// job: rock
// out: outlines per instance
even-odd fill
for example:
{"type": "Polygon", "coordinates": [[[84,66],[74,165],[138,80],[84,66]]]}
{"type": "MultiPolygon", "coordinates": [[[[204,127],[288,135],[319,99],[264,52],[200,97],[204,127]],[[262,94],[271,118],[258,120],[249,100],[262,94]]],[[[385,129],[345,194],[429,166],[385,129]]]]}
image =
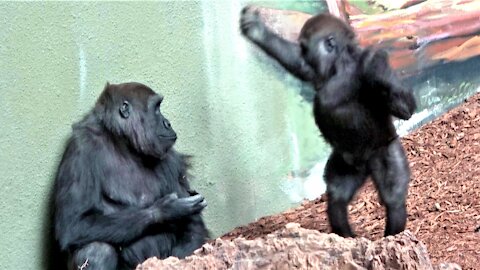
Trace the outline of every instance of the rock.
{"type": "MultiPolygon", "coordinates": [[[[136,270],[180,269],[184,270],[195,269],[314,269],[340,269],[353,270],[374,269],[378,270],[387,269],[434,269],[431,263],[425,246],[409,231],[405,231],[395,236],[391,236],[375,241],[371,241],[365,238],[343,238],[334,234],[327,234],[301,228],[299,224],[291,223],[284,228],[264,237],[252,240],[247,240],[243,238],[237,238],[231,241],[227,240],[217,239],[212,243],[207,243],[192,255],[183,260],[173,257],[162,260],[151,258],[138,266],[136,270]]],[[[456,269],[454,268],[440,268],[435,269],[456,269]]]]}
{"type": "Polygon", "coordinates": [[[435,268],[433,269],[438,270],[462,270],[462,269],[458,264],[452,263],[441,263],[435,268]]]}

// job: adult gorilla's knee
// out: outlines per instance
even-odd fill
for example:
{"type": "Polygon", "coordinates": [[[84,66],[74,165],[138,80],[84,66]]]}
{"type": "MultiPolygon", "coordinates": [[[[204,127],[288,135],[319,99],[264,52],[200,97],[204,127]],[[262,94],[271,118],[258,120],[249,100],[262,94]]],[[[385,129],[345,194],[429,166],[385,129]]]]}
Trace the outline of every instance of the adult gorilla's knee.
{"type": "Polygon", "coordinates": [[[85,269],[92,270],[98,270],[102,269],[107,270],[113,270],[117,269],[118,256],[116,250],[110,245],[106,243],[98,242],[93,242],[76,251],[73,255],[70,267],[71,270],[85,269]]]}

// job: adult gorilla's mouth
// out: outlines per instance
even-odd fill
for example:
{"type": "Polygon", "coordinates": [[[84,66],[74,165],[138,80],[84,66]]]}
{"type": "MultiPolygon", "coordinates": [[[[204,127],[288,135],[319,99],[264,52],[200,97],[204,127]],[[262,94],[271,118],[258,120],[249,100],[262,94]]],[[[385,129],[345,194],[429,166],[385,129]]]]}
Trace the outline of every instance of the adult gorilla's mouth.
{"type": "Polygon", "coordinates": [[[176,140],[177,138],[177,136],[163,136],[159,135],[158,137],[165,140],[176,140]]]}

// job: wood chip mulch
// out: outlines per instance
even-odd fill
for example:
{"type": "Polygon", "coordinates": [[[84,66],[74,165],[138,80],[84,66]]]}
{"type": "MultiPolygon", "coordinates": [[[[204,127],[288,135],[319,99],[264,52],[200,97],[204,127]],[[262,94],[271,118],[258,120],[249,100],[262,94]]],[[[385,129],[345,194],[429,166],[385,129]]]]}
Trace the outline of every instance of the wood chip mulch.
{"type": "MultiPolygon", "coordinates": [[[[403,144],[409,158],[412,174],[407,205],[409,213],[407,228],[427,245],[433,263],[450,262],[458,263],[464,269],[480,269],[480,94],[476,94],[463,104],[410,134],[402,139],[403,144]]],[[[306,201],[300,206],[277,215],[264,217],[253,223],[235,229],[221,238],[228,239],[240,236],[250,239],[265,235],[281,228],[290,221],[300,223],[304,228],[313,229],[323,232],[329,232],[326,214],[326,196],[312,201],[306,201]]],[[[380,205],[377,194],[371,182],[370,180],[357,194],[349,207],[351,224],[358,235],[371,239],[378,239],[382,237],[384,228],[384,208],[380,205]]]]}

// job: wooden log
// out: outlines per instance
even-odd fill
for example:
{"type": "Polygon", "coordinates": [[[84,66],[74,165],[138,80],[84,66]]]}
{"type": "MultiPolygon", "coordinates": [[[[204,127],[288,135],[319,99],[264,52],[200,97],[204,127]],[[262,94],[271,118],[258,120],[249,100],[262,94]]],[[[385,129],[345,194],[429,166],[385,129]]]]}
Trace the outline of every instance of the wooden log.
{"type": "Polygon", "coordinates": [[[450,1],[443,1],[431,0],[405,9],[392,11],[380,14],[368,15],[353,15],[349,17],[350,23],[365,44],[374,44],[391,39],[399,39],[407,37],[411,37],[416,42],[418,47],[434,41],[460,36],[473,34],[480,31],[480,1],[467,0],[470,2],[454,5],[450,1]],[[450,2],[448,5],[444,2],[450,2]]]}
{"type": "MultiPolygon", "coordinates": [[[[391,55],[391,65],[405,75],[414,74],[422,69],[442,62],[459,61],[480,55],[479,43],[480,27],[480,1],[476,0],[417,0],[407,1],[402,5],[406,8],[371,15],[361,14],[354,1],[350,2],[346,0],[326,0],[330,11],[334,14],[349,22],[356,32],[361,46],[372,46],[388,50],[391,55]]],[[[264,8],[258,8],[261,15],[265,20],[268,26],[281,36],[292,41],[296,41],[300,30],[304,23],[311,15],[300,12],[279,10],[264,8]]]]}
{"type": "Polygon", "coordinates": [[[458,45],[452,46],[445,46],[447,42],[440,43],[430,46],[426,52],[429,58],[434,60],[455,61],[461,61],[475,56],[480,55],[480,34],[471,38],[457,38],[450,41],[452,43],[458,43],[458,45]]]}
{"type": "Polygon", "coordinates": [[[459,1],[429,0],[413,6],[380,14],[368,15],[363,14],[349,16],[350,23],[357,33],[361,45],[371,45],[386,49],[391,52],[391,65],[405,75],[414,74],[422,69],[439,63],[464,60],[480,54],[476,45],[476,34],[480,33],[480,1],[468,0],[459,1]]]}
{"type": "Polygon", "coordinates": [[[342,0],[326,0],[327,5],[328,7],[329,13],[341,19],[345,22],[348,22],[348,17],[345,8],[345,2],[342,0]]]}
{"type": "Polygon", "coordinates": [[[400,9],[409,7],[410,6],[426,1],[427,0],[370,0],[370,2],[374,4],[374,5],[382,8],[386,10],[400,9]]]}

